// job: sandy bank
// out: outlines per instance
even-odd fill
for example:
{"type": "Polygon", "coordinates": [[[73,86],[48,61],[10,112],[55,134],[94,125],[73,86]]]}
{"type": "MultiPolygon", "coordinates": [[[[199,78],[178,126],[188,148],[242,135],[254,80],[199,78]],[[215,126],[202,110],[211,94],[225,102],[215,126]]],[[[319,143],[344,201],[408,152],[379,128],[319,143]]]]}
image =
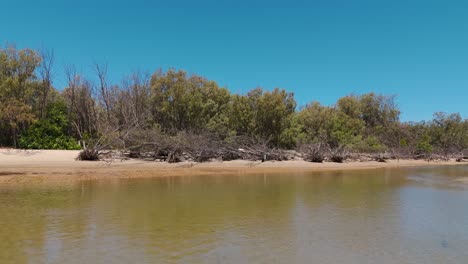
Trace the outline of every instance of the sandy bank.
{"type": "Polygon", "coordinates": [[[16,183],[66,181],[72,181],[94,179],[104,179],[154,177],[211,174],[264,173],[279,173],[289,171],[309,171],[367,169],[417,166],[456,165],[462,164],[454,161],[440,162],[429,162],[421,160],[391,160],[385,163],[370,161],[363,162],[329,163],[312,163],[299,160],[276,162],[255,162],[239,160],[235,161],[221,161],[202,163],[185,162],[173,164],[162,162],[154,162],[135,160],[130,160],[107,162],[101,161],[97,162],[79,161],[75,160],[79,151],[45,150],[26,150],[0,149],[0,184],[16,183]]]}

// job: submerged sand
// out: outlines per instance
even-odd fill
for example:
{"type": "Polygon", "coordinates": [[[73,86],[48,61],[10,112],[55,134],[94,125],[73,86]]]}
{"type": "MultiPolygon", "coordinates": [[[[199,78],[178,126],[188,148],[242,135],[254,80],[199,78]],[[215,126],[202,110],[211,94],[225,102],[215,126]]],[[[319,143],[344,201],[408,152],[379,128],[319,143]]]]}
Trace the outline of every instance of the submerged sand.
{"type": "Polygon", "coordinates": [[[99,179],[138,178],[147,177],[180,176],[211,174],[268,173],[322,171],[327,170],[347,170],[421,166],[452,165],[460,165],[455,160],[445,161],[403,160],[390,160],[384,163],[374,161],[335,163],[328,162],[322,163],[312,163],[301,160],[257,162],[240,160],[232,161],[216,161],[204,163],[187,162],[173,163],[133,160],[120,160],[92,162],[75,160],[80,151],[50,150],[30,150],[0,149],[0,184],[21,183],[60,182],[99,179]]]}

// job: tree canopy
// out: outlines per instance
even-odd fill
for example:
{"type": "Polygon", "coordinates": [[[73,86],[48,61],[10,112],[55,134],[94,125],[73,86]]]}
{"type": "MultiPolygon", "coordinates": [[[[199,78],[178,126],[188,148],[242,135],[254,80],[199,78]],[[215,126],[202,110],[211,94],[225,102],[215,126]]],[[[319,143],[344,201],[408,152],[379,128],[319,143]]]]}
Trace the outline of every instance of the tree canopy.
{"type": "Polygon", "coordinates": [[[333,148],[345,148],[351,151],[367,152],[399,151],[415,155],[437,152],[445,155],[462,152],[468,148],[468,120],[457,113],[435,113],[433,120],[417,122],[401,122],[396,97],[372,93],[345,96],[337,100],[336,104],[325,106],[316,101],[299,108],[292,92],[278,88],[271,90],[255,88],[244,94],[236,94],[207,78],[181,70],[171,69],[166,71],[158,70],[151,74],[136,72],[124,77],[120,83],[112,83],[107,79],[107,65],[95,65],[96,77],[79,75],[73,66],[66,67],[67,86],[60,89],[53,87],[52,69],[54,56],[52,52],[37,51],[10,46],[0,50],[0,146],[31,148],[74,149],[85,146],[88,142],[107,140],[111,147],[124,147],[137,141],[128,139],[130,128],[138,128],[139,133],[161,133],[173,136],[183,132],[199,135],[213,135],[218,139],[228,141],[238,137],[246,137],[263,142],[271,148],[293,149],[305,144],[323,144],[333,148]]]}

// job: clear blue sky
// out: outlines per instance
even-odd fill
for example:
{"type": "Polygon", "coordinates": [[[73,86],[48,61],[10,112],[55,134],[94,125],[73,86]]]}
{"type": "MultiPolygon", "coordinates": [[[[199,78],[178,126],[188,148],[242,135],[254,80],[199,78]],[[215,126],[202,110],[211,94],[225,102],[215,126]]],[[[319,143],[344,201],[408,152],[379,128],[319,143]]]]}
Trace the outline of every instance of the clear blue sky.
{"type": "Polygon", "coordinates": [[[122,76],[134,70],[153,71],[158,68],[176,67],[213,79],[234,92],[243,92],[259,86],[269,89],[280,87],[294,92],[299,105],[315,100],[332,105],[337,98],[352,93],[364,93],[370,91],[387,94],[397,94],[403,120],[430,119],[435,111],[458,112],[468,118],[468,0],[387,0],[255,1],[249,0],[149,1],[135,0],[129,1],[13,0],[0,0],[0,44],[15,43],[19,48],[28,47],[35,48],[46,47],[54,50],[56,57],[55,84],[59,89],[64,86],[63,65],[74,64],[85,74],[90,73],[92,62],[108,62],[111,79],[118,83],[122,76]]]}

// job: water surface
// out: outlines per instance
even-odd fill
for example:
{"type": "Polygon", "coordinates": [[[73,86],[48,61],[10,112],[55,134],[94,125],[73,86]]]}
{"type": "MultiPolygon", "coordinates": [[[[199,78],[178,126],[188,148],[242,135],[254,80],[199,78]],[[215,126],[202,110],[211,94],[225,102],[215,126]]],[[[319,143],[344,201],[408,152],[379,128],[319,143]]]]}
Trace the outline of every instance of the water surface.
{"type": "Polygon", "coordinates": [[[460,178],[468,176],[468,166],[438,167],[331,172],[214,176],[195,176],[105,181],[89,181],[63,186],[0,186],[0,263],[400,263],[468,263],[468,185],[456,181],[460,178]]]}

